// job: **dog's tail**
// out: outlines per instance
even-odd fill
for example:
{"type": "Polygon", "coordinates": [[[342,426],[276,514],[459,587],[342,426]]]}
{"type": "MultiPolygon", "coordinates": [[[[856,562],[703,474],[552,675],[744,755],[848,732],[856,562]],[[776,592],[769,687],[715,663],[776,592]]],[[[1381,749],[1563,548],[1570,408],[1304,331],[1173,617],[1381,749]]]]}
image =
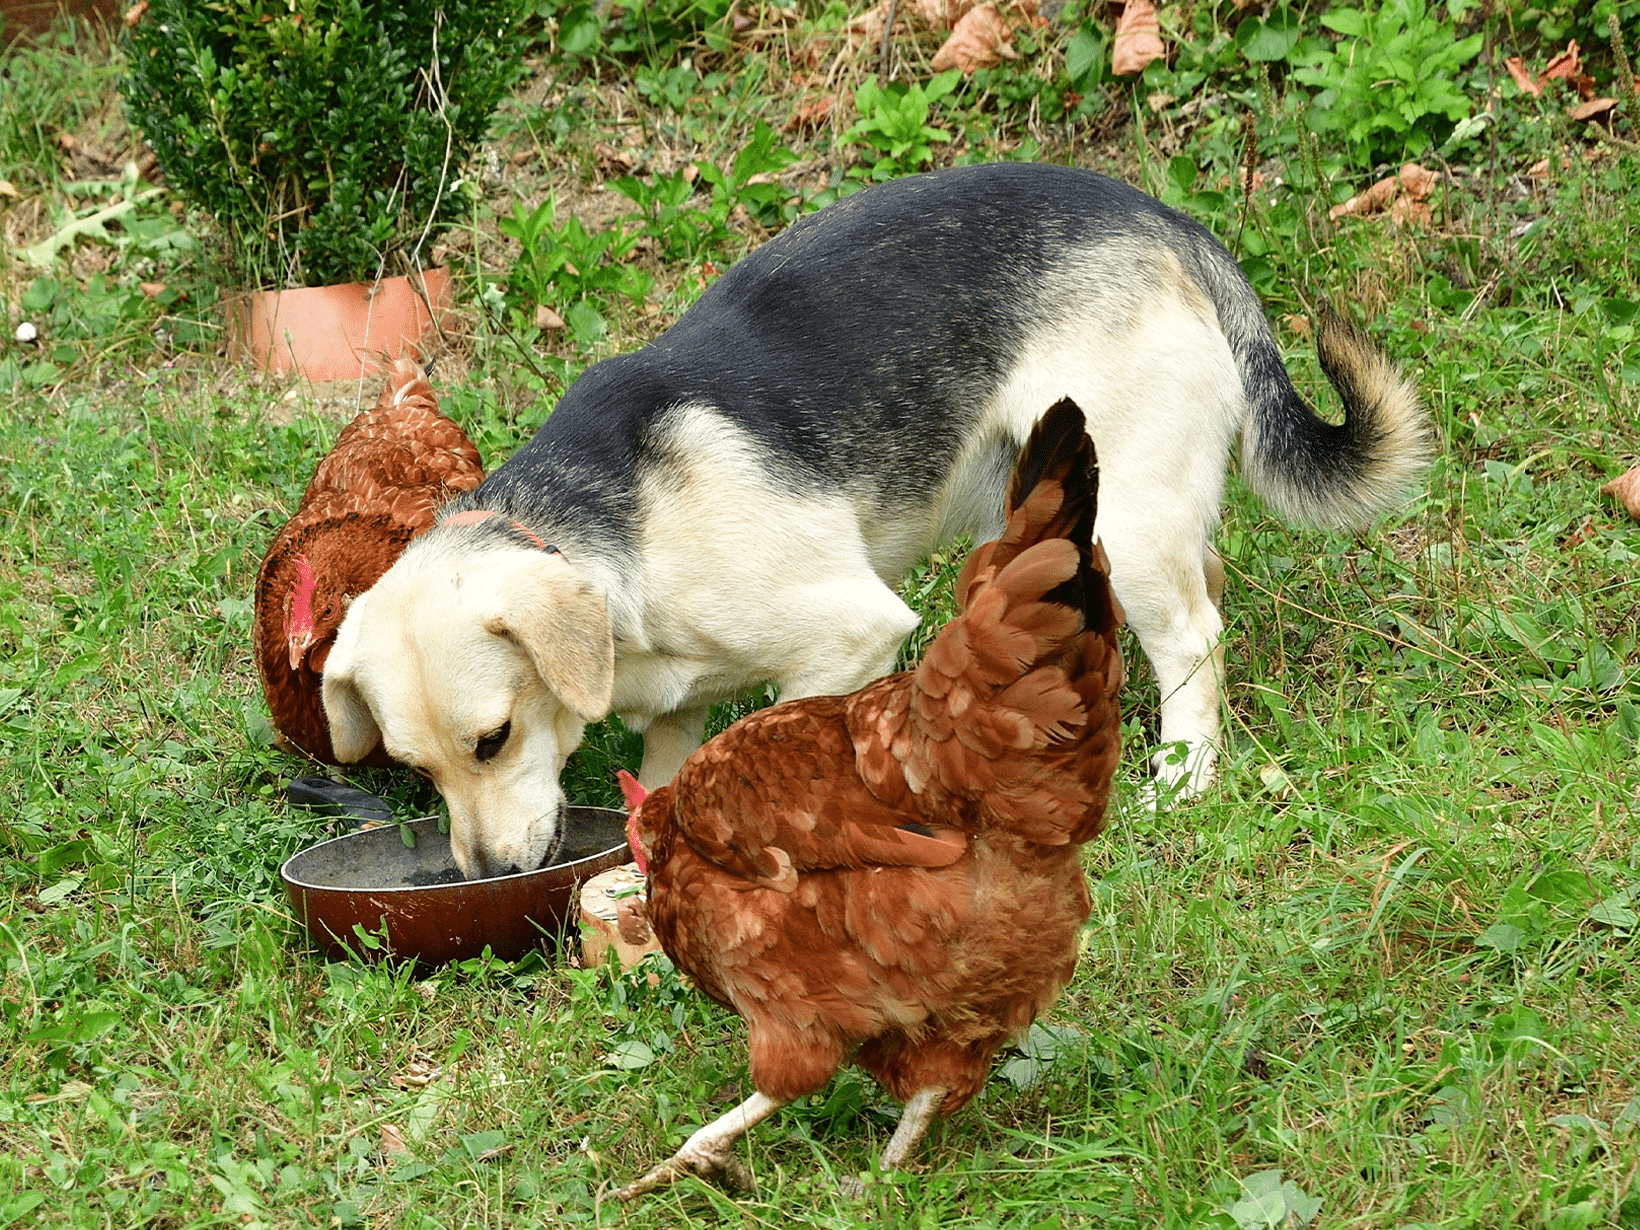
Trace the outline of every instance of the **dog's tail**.
{"type": "Polygon", "coordinates": [[[1281,515],[1320,527],[1362,529],[1377,516],[1396,506],[1423,472],[1431,450],[1431,428],[1412,382],[1355,326],[1323,305],[1319,311],[1316,343],[1320,364],[1344,405],[1344,422],[1335,426],[1320,418],[1295,390],[1254,291],[1233,261],[1222,250],[1207,281],[1240,373],[1250,413],[1243,429],[1241,461],[1243,473],[1260,497],[1281,515]]]}

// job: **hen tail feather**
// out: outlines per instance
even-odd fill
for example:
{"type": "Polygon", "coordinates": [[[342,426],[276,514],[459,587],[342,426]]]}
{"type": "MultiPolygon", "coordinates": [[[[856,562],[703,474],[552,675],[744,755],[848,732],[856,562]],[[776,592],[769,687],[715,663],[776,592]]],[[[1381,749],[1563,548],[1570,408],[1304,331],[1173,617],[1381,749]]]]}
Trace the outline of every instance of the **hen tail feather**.
{"type": "Polygon", "coordinates": [[[1115,766],[1120,722],[1116,694],[1123,676],[1115,633],[1122,616],[1109,584],[1107,558],[1092,536],[1097,509],[1098,467],[1081,409],[1064,398],[1043,417],[1021,451],[1007,491],[1005,533],[973,551],[956,584],[962,612],[938,634],[914,677],[907,729],[894,743],[908,782],[932,806],[965,805],[977,823],[1003,828],[1032,841],[1051,845],[1089,840],[1100,828],[1115,766]]]}

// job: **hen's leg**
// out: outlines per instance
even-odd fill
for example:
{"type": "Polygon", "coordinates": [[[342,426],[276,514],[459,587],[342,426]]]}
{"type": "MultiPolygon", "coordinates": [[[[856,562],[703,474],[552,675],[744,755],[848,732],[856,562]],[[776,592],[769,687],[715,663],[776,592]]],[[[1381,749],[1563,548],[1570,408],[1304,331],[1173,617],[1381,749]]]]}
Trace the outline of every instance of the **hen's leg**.
{"type": "MultiPolygon", "coordinates": [[[[903,1169],[910,1155],[923,1138],[948,1091],[943,1088],[926,1088],[916,1092],[905,1105],[902,1116],[890,1141],[881,1155],[879,1165],[880,1172],[903,1169]]],[[[864,1193],[864,1186],[859,1179],[850,1177],[841,1181],[839,1185],[843,1194],[854,1199],[860,1199],[864,1193]]]]}
{"type": "Polygon", "coordinates": [[[647,1175],[613,1193],[618,1200],[626,1201],[669,1185],[684,1175],[691,1174],[703,1179],[718,1179],[746,1191],[754,1190],[755,1183],[749,1171],[734,1154],[734,1143],[751,1128],[786,1104],[755,1092],[742,1103],[692,1135],[670,1160],[653,1168],[647,1175]]]}
{"type": "Polygon", "coordinates": [[[911,1153],[921,1141],[947,1093],[945,1088],[926,1088],[917,1092],[906,1104],[896,1129],[880,1158],[880,1169],[884,1171],[903,1168],[911,1153]]]}

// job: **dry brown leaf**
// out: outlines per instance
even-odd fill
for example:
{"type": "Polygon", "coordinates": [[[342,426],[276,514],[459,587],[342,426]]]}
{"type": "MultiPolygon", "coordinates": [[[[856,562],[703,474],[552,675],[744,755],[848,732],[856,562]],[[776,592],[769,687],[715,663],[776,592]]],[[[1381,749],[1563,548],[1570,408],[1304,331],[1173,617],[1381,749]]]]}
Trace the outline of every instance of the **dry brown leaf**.
{"type": "Polygon", "coordinates": [[[1403,164],[1399,174],[1399,181],[1404,192],[1416,200],[1425,200],[1430,194],[1437,181],[1436,173],[1415,163],[1403,164]]]}
{"type": "Polygon", "coordinates": [[[1619,499],[1630,516],[1636,520],[1640,520],[1640,465],[1637,465],[1618,478],[1613,480],[1601,488],[1602,493],[1612,495],[1619,499]]]}
{"type": "Polygon", "coordinates": [[[400,1128],[393,1124],[389,1123],[383,1125],[381,1135],[381,1152],[388,1157],[402,1156],[410,1152],[409,1148],[405,1142],[400,1128]]]}
{"type": "Polygon", "coordinates": [[[1334,220],[1347,216],[1364,216],[1382,211],[1388,208],[1400,191],[1399,177],[1391,176],[1378,181],[1365,191],[1332,208],[1328,216],[1334,220]]]}
{"type": "Polygon", "coordinates": [[[16,200],[21,199],[21,193],[11,181],[4,179],[0,179],[0,197],[16,200]]]}
{"type": "Polygon", "coordinates": [[[634,164],[634,159],[631,153],[616,148],[605,142],[597,142],[593,148],[598,168],[602,174],[620,176],[630,173],[634,164]]]}
{"type": "Polygon", "coordinates": [[[546,305],[538,305],[535,315],[535,326],[541,333],[560,330],[566,328],[566,323],[560,314],[546,305]]]}
{"type": "Polygon", "coordinates": [[[1541,82],[1528,73],[1521,57],[1511,57],[1505,60],[1505,67],[1516,84],[1522,91],[1536,97],[1541,96],[1543,88],[1541,82]]]}
{"type": "Polygon", "coordinates": [[[1017,53],[1007,40],[1011,32],[994,3],[987,2],[972,9],[960,18],[946,41],[934,55],[930,66],[936,73],[958,67],[965,75],[983,67],[994,67],[1004,59],[1018,59],[1017,53]]]}
{"type": "Polygon", "coordinates": [[[1026,24],[1039,27],[1046,27],[1052,24],[1048,18],[1042,16],[1040,11],[1041,5],[1039,0],[1011,0],[1006,7],[1025,19],[1026,24]]]}
{"type": "Polygon", "coordinates": [[[1615,108],[1617,100],[1612,98],[1593,98],[1567,109],[1568,116],[1575,121],[1584,121],[1591,120],[1609,113],[1615,108]]]}
{"type": "Polygon", "coordinates": [[[976,0],[908,0],[907,9],[929,27],[936,30],[948,30],[953,28],[963,16],[975,6],[976,0]]]}
{"type": "Polygon", "coordinates": [[[128,28],[134,28],[141,20],[149,8],[149,0],[137,0],[139,1],[126,11],[123,18],[123,24],[128,28]]]}
{"type": "Polygon", "coordinates": [[[1567,49],[1551,58],[1543,76],[1544,80],[1556,78],[1573,78],[1581,72],[1581,66],[1578,43],[1574,40],[1568,42],[1567,49]]]}
{"type": "Polygon", "coordinates": [[[1432,209],[1428,202],[1403,193],[1395,199],[1391,207],[1391,220],[1396,227],[1412,226],[1431,227],[1433,223],[1432,209]]]}
{"type": "Polygon", "coordinates": [[[1378,181],[1367,190],[1332,208],[1328,214],[1334,220],[1346,216],[1366,216],[1390,210],[1392,219],[1398,225],[1406,221],[1428,225],[1433,220],[1430,208],[1425,202],[1437,180],[1435,173],[1414,162],[1404,165],[1398,174],[1378,181]]]}
{"type": "Polygon", "coordinates": [[[1551,59],[1541,79],[1545,81],[1558,78],[1566,80],[1575,89],[1582,100],[1587,101],[1594,97],[1595,83],[1592,77],[1584,71],[1577,42],[1573,40],[1568,43],[1567,49],[1551,59]]]}
{"type": "Polygon", "coordinates": [[[151,299],[155,299],[166,290],[166,283],[159,281],[144,281],[139,283],[139,289],[144,296],[151,299]]]}
{"type": "Polygon", "coordinates": [[[1119,77],[1140,73],[1151,62],[1165,56],[1166,50],[1160,36],[1160,28],[1152,0],[1128,0],[1116,25],[1112,56],[1112,72],[1119,77]]]}
{"type": "Polygon", "coordinates": [[[806,103],[790,116],[781,129],[786,132],[816,130],[825,124],[829,119],[834,99],[832,95],[826,94],[817,97],[806,103]]]}

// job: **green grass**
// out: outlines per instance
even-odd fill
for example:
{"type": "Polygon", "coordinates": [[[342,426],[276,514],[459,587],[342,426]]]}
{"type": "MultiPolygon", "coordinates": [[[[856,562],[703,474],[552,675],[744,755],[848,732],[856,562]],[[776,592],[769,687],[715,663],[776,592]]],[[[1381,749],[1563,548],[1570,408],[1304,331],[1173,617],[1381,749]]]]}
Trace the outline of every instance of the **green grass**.
{"type": "MultiPolygon", "coordinates": [[[[837,1177],[868,1172],[898,1110],[856,1072],[765,1124],[743,1149],[761,1184],[749,1199],[691,1184],[625,1208],[601,1199],[748,1091],[741,1023],[689,991],[663,961],[629,974],[477,961],[418,980],[408,969],[325,964],[292,920],[276,876],[281,859],[329,831],[279,797],[303,765],[273,750],[249,652],[250,584],[261,552],[340,426],[336,416],[285,416],[282,386],[250,382],[210,355],[88,338],[0,417],[0,1226],[802,1225],[1243,1227],[1285,1223],[1350,1228],[1640,1226],[1640,888],[1639,528],[1597,490],[1639,453],[1640,163],[1545,118],[1510,113],[1501,127],[1498,186],[1477,173],[1448,195],[1435,234],[1393,233],[1380,221],[1328,227],[1288,196],[1244,227],[1276,239],[1249,256],[1280,317],[1323,295],[1355,306],[1421,385],[1442,439],[1426,488],[1403,512],[1356,539],[1296,530],[1274,519],[1233,480],[1225,515],[1230,745],[1221,781],[1201,802],[1149,814],[1136,805],[1157,716],[1147,666],[1130,643],[1129,747],[1110,833],[1086,852],[1095,901],[1075,982],[1023,1052],[1007,1054],[978,1102],[931,1133],[926,1171],[871,1186],[858,1207],[836,1194],[837,1177]],[[1506,181],[1549,154],[1559,171],[1521,196],[1506,181]]],[[[649,337],[698,287],[699,260],[651,261],[659,320],[616,304],[596,346],[544,338],[531,368],[496,321],[477,313],[445,402],[492,460],[517,447],[581,364],[649,337]]],[[[683,104],[625,98],[657,141],[697,140],[721,168],[791,101],[770,48],[696,63],[738,83],[683,104]]],[[[563,201],[597,178],[592,146],[623,134],[609,90],[631,67],[564,70],[583,107],[562,133],[546,108],[520,102],[513,123],[535,127],[563,201]]],[[[1024,116],[997,100],[1015,79],[993,75],[984,97],[964,96],[959,127],[1002,152],[1024,134],[1024,116]]],[[[633,737],[605,727],[577,757],[568,779],[580,797],[611,804],[610,770],[635,756],[633,737]]],[[[1052,138],[1042,153],[1132,174],[1142,138],[1125,128],[1106,146],[1052,138]]],[[[906,583],[931,625],[948,613],[953,551],[906,583]]],[[[411,775],[366,771],[355,778],[408,810],[436,803],[411,775]]],[[[1282,323],[1291,368],[1318,406],[1333,405],[1307,344],[1282,323]]],[[[823,183],[847,158],[822,134],[793,143],[823,183]]],[[[1243,231],[1235,196],[1194,202],[1228,240],[1243,231]]],[[[485,270],[510,260],[487,214],[474,221],[485,270]]],[[[757,237],[725,213],[707,260],[757,237]]]]}

